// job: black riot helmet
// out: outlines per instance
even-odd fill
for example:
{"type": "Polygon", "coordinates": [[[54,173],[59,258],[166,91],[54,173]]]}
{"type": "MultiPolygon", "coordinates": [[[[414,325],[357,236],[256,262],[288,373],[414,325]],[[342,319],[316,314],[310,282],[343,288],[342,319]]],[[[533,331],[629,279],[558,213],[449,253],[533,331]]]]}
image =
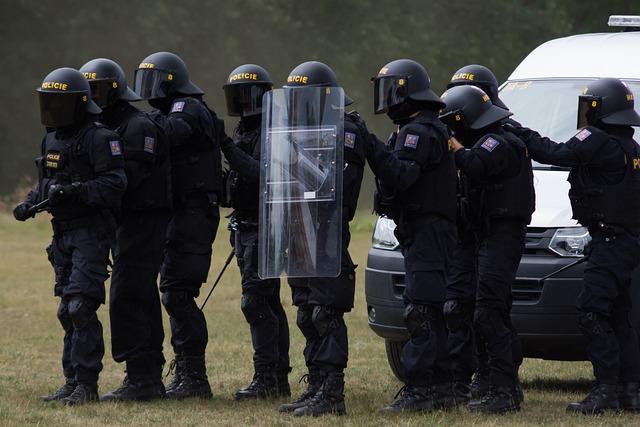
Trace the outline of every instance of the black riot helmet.
{"type": "Polygon", "coordinates": [[[498,82],[493,72],[488,68],[482,65],[475,64],[471,64],[458,69],[453,75],[446,89],[456,86],[463,85],[471,85],[476,86],[483,90],[490,98],[493,104],[501,108],[508,109],[508,107],[500,100],[498,92],[498,82]]]}
{"type": "Polygon", "coordinates": [[[247,117],[261,114],[262,110],[262,100],[264,93],[272,89],[273,83],[268,73],[263,67],[253,64],[244,64],[234,69],[230,74],[226,83],[223,87],[227,104],[228,114],[231,116],[236,116],[247,117]]]}
{"type": "Polygon", "coordinates": [[[463,86],[455,86],[447,90],[442,96],[443,101],[447,104],[440,112],[440,120],[444,122],[447,126],[455,132],[466,133],[470,130],[478,130],[499,122],[513,114],[509,111],[496,106],[492,103],[489,96],[478,87],[470,85],[463,86]]]}
{"type": "Polygon", "coordinates": [[[390,109],[409,103],[414,100],[414,104],[430,104],[435,109],[440,109],[444,107],[444,103],[431,89],[430,78],[425,68],[417,62],[409,59],[400,59],[391,62],[382,67],[377,75],[371,79],[374,85],[374,114],[389,113],[390,109]]]}
{"type": "Polygon", "coordinates": [[[124,70],[115,62],[109,59],[103,58],[98,58],[90,61],[83,65],[79,70],[89,82],[91,89],[92,98],[102,109],[110,106],[120,99],[127,101],[138,101],[142,99],[128,87],[124,70]]]}
{"type": "Polygon", "coordinates": [[[87,114],[100,114],[102,110],[98,106],[91,98],[91,92],[89,83],[79,71],[71,68],[59,68],[47,74],[40,88],[36,89],[39,95],[41,122],[45,127],[60,128],[77,124],[83,121],[87,114]]]}
{"type": "Polygon", "coordinates": [[[634,109],[634,98],[633,94],[626,84],[619,80],[614,78],[602,78],[591,83],[584,89],[583,94],[579,96],[578,109],[578,129],[590,125],[597,125],[598,122],[611,125],[636,126],[640,126],[640,117],[634,109]]]}
{"type": "MultiPolygon", "coordinates": [[[[302,87],[340,87],[335,72],[328,66],[322,62],[314,61],[309,61],[298,65],[288,75],[286,83],[283,88],[302,87]]],[[[353,100],[345,94],[344,99],[345,106],[352,104],[353,100]]]]}
{"type": "Polygon", "coordinates": [[[200,88],[190,81],[189,73],[183,60],[178,56],[169,52],[157,52],[145,58],[140,64],[138,68],[135,72],[134,83],[135,92],[143,99],[147,100],[160,99],[175,97],[182,95],[203,95],[204,93],[200,88]]]}

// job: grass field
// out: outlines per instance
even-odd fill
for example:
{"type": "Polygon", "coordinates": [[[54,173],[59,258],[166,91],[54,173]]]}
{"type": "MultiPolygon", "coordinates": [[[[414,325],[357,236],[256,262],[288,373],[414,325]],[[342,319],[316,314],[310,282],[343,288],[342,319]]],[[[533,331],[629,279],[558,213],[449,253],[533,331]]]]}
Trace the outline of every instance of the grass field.
{"type": "MultiPolygon", "coordinates": [[[[59,387],[62,379],[60,359],[62,332],[55,315],[58,301],[53,297],[53,274],[43,251],[52,235],[46,216],[25,224],[17,223],[8,214],[0,214],[0,425],[92,426],[105,425],[165,425],[178,426],[201,425],[392,425],[415,426],[419,425],[496,426],[529,425],[640,425],[640,416],[613,414],[597,417],[572,416],[565,413],[566,403],[583,395],[589,389],[590,367],[588,363],[567,363],[526,360],[522,370],[526,401],[520,413],[503,416],[479,416],[460,410],[423,415],[381,416],[377,410],[392,399],[400,385],[387,366],[383,341],[372,333],[367,325],[363,279],[373,217],[363,213],[355,225],[351,252],[359,265],[356,307],[346,318],[350,334],[350,360],[346,375],[346,400],[348,416],[301,420],[276,412],[277,402],[236,403],[231,399],[234,391],[248,382],[252,373],[250,339],[247,327],[239,308],[239,275],[235,264],[228,270],[205,310],[209,328],[209,345],[207,351],[208,373],[215,394],[212,401],[192,400],[181,402],[164,401],[135,404],[95,404],[71,408],[40,402],[37,397],[59,387]]],[[[292,328],[291,352],[293,372],[290,378],[295,394],[303,387],[295,381],[305,372],[301,354],[302,337],[295,325],[289,290],[283,285],[282,294],[292,328]]],[[[110,358],[109,327],[106,307],[102,307],[98,312],[104,326],[107,351],[99,386],[102,393],[117,387],[123,379],[123,369],[110,358]]],[[[222,226],[214,250],[215,255],[211,276],[215,276],[229,251],[226,231],[222,226]]],[[[165,347],[167,360],[172,356],[167,336],[165,347]]]]}

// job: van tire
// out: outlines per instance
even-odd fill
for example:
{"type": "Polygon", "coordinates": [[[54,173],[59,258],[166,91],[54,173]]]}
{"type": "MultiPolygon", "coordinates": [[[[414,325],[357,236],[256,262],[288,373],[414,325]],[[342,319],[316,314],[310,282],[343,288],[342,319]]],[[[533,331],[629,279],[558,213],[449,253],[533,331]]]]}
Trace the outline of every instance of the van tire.
{"type": "Polygon", "coordinates": [[[405,344],[406,344],[406,341],[396,341],[388,339],[385,339],[385,345],[388,362],[391,369],[395,377],[402,382],[404,382],[404,376],[403,367],[401,363],[401,354],[405,344]]]}

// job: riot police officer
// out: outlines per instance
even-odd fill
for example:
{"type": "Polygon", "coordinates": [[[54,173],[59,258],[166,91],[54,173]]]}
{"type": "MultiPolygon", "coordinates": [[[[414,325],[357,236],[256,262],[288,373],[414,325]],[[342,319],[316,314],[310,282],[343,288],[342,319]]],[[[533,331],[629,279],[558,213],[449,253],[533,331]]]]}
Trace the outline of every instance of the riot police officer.
{"type": "Polygon", "coordinates": [[[146,400],[163,397],[164,391],[161,376],[164,359],[162,352],[164,336],[160,300],[156,282],[163,256],[168,215],[171,207],[169,153],[162,130],[149,116],[129,103],[141,99],[127,85],[124,71],[117,63],[104,57],[88,61],[80,70],[89,81],[94,101],[102,108],[101,121],[121,136],[128,186],[124,195],[116,233],[116,242],[113,249],[114,261],[110,292],[110,317],[112,341],[112,356],[117,363],[126,362],[126,377],[121,387],[103,396],[101,400],[146,400]]]}
{"type": "MultiPolygon", "coordinates": [[[[448,339],[449,354],[456,392],[461,400],[469,397],[478,399],[488,392],[490,384],[489,379],[488,356],[485,344],[473,330],[473,316],[475,308],[477,281],[477,269],[473,256],[464,252],[475,247],[475,234],[471,225],[459,213],[458,222],[458,244],[454,252],[454,257],[457,261],[450,267],[447,279],[447,293],[444,309],[445,319],[449,330],[448,339]],[[460,263],[461,259],[468,259],[469,263],[460,263]]],[[[488,95],[495,106],[508,109],[498,96],[498,82],[492,71],[483,65],[473,64],[462,67],[455,72],[447,86],[447,90],[456,86],[469,85],[479,87],[488,95]]],[[[522,353],[518,336],[513,336],[514,361],[519,368],[522,362],[522,353]]],[[[516,126],[520,124],[510,119],[505,119],[516,126]]]]}
{"type": "MultiPolygon", "coordinates": [[[[348,345],[347,330],[343,314],[353,309],[355,289],[355,266],[348,251],[350,239],[349,223],[355,215],[364,169],[364,137],[354,121],[358,113],[351,113],[344,116],[344,164],[343,175],[341,269],[338,277],[321,277],[301,279],[289,279],[293,303],[297,308],[296,324],[305,338],[304,359],[308,369],[307,380],[307,388],[297,399],[280,407],[280,412],[292,412],[296,416],[317,416],[330,413],[341,415],[346,413],[344,402],[344,372],[348,359],[348,345]]],[[[326,64],[315,61],[309,61],[296,66],[289,74],[285,88],[324,87],[339,87],[335,72],[326,64]]],[[[344,103],[349,106],[353,101],[345,95],[344,103]]]]}
{"type": "Polygon", "coordinates": [[[102,110],[92,101],[89,84],[81,73],[71,68],[59,68],[48,74],[38,90],[40,101],[41,122],[48,130],[42,142],[41,155],[36,161],[39,174],[38,186],[30,192],[25,201],[13,209],[16,220],[23,221],[33,216],[33,206],[48,199],[48,211],[52,214],[53,240],[47,251],[55,272],[55,295],[61,298],[57,313],[58,318],[65,332],[62,361],[65,384],[52,394],[41,398],[46,401],[58,400],[70,406],[97,400],[97,380],[102,367],[104,348],[101,324],[95,312],[105,300],[104,282],[108,278],[107,267],[109,252],[114,238],[115,224],[113,214],[118,208],[127,184],[119,135],[93,120],[102,110]]]}
{"type": "Polygon", "coordinates": [[[167,230],[166,248],[161,273],[160,290],[162,294],[162,302],[170,318],[172,337],[171,341],[175,353],[173,378],[166,388],[166,396],[170,398],[211,397],[211,390],[206,373],[205,350],[208,339],[206,319],[195,303],[202,284],[206,281],[211,262],[212,248],[219,222],[219,203],[222,183],[219,144],[223,129],[223,124],[204,102],[202,90],[190,81],[187,67],[180,57],[170,52],[157,52],[144,59],[135,73],[135,91],[157,109],[150,114],[162,126],[169,141],[170,149],[173,208],[167,230]]]}
{"type": "Polygon", "coordinates": [[[530,221],[535,205],[531,162],[524,143],[512,134],[503,130],[501,122],[511,114],[508,110],[493,105],[488,95],[476,86],[456,86],[446,91],[441,98],[448,105],[441,112],[440,117],[456,135],[452,140],[455,151],[456,164],[460,170],[461,199],[459,205],[463,220],[470,225],[475,238],[462,240],[451,267],[452,271],[472,270],[477,264],[477,293],[473,321],[475,330],[485,344],[489,359],[488,363],[490,388],[480,401],[471,403],[468,409],[488,413],[500,413],[519,410],[521,401],[518,389],[518,356],[514,356],[513,340],[517,336],[510,319],[512,300],[511,290],[523,251],[527,225],[530,221]]]}
{"type": "Polygon", "coordinates": [[[569,405],[567,409],[572,412],[595,413],[608,409],[640,410],[640,396],[638,390],[640,379],[640,355],[636,331],[631,326],[629,317],[632,306],[630,292],[631,274],[640,261],[640,150],[633,138],[634,130],[631,126],[640,126],[640,117],[634,109],[634,95],[623,82],[612,78],[605,78],[589,83],[578,100],[578,132],[565,143],[556,143],[529,129],[513,129],[525,142],[533,159],[542,163],[572,168],[568,178],[571,186],[569,193],[574,218],[588,228],[591,238],[582,289],[578,297],[579,325],[588,342],[587,353],[594,369],[596,384],[584,400],[569,405]]]}
{"type": "Polygon", "coordinates": [[[246,387],[238,390],[235,396],[236,400],[271,397],[290,396],[290,389],[288,381],[289,365],[289,332],[287,318],[280,299],[280,280],[276,278],[261,280],[258,275],[258,228],[262,99],[264,93],[270,90],[273,84],[268,72],[258,65],[246,64],[233,69],[224,88],[229,116],[239,116],[240,120],[232,138],[224,139],[221,148],[231,168],[227,176],[227,187],[229,191],[229,204],[234,210],[230,222],[232,230],[231,241],[241,273],[242,287],[241,309],[250,328],[254,354],[254,374],[252,382],[246,387]]]}
{"type": "Polygon", "coordinates": [[[394,402],[384,408],[385,412],[430,411],[455,405],[446,353],[446,329],[443,315],[446,281],[446,271],[456,238],[456,173],[453,154],[448,145],[448,130],[438,119],[438,111],[445,105],[431,89],[429,76],[422,65],[410,59],[399,59],[386,64],[373,79],[375,114],[385,113],[399,129],[391,135],[388,146],[372,135],[367,152],[367,160],[379,183],[379,189],[375,203],[377,212],[393,219],[397,225],[395,232],[401,245],[405,263],[404,319],[411,338],[404,347],[401,356],[406,385],[399,391],[394,402]]]}

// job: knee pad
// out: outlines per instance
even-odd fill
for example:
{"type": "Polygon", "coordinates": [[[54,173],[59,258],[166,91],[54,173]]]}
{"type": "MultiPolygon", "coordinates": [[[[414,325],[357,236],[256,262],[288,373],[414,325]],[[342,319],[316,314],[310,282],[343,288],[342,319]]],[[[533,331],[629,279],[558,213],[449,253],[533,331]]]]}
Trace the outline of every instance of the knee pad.
{"type": "Polygon", "coordinates": [[[162,294],[162,302],[169,316],[178,319],[185,319],[190,316],[191,313],[198,310],[197,306],[191,294],[184,292],[176,291],[178,292],[169,291],[162,294]]]}
{"type": "Polygon", "coordinates": [[[68,303],[65,299],[61,299],[57,311],[57,317],[64,330],[66,331],[72,328],[73,324],[71,318],[69,314],[69,310],[68,303]]]}
{"type": "Polygon", "coordinates": [[[310,339],[317,336],[317,332],[314,326],[312,318],[313,314],[312,307],[305,305],[298,307],[296,319],[296,324],[301,332],[306,337],[304,338],[310,339]]]}
{"type": "Polygon", "coordinates": [[[430,321],[434,316],[436,314],[431,312],[435,309],[427,305],[415,304],[410,304],[406,305],[403,315],[404,321],[411,336],[427,335],[431,330],[430,321]]]}
{"type": "Polygon", "coordinates": [[[456,331],[461,329],[465,323],[468,323],[472,315],[472,311],[470,305],[459,301],[460,300],[447,300],[444,305],[443,314],[447,327],[451,331],[456,331]]]}
{"type": "Polygon", "coordinates": [[[331,307],[325,306],[315,306],[313,309],[312,318],[312,322],[315,329],[320,336],[324,336],[334,329],[339,329],[343,313],[331,307]]]}
{"type": "Polygon", "coordinates": [[[605,316],[595,312],[581,312],[579,315],[579,326],[584,335],[591,336],[598,336],[613,333],[613,331],[609,321],[605,316]]]}
{"type": "Polygon", "coordinates": [[[94,305],[85,298],[76,296],[71,298],[68,304],[68,313],[71,321],[74,328],[79,329],[84,327],[95,317],[96,317],[94,305]]]}
{"type": "Polygon", "coordinates": [[[272,311],[267,298],[261,295],[245,294],[241,298],[241,309],[246,319],[249,324],[264,321],[269,318],[275,319],[275,315],[272,311]]]}

